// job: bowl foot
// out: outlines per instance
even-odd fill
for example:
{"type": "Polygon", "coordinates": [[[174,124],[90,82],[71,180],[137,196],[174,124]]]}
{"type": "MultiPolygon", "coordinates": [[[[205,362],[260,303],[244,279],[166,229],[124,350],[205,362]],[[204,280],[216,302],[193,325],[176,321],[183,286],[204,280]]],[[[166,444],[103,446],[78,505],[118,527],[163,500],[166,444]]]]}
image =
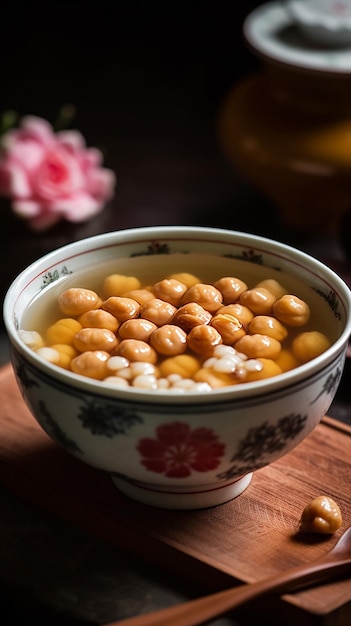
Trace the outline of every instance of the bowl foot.
{"type": "Polygon", "coordinates": [[[112,480],[117,488],[124,494],[133,499],[148,505],[166,509],[173,509],[186,510],[207,508],[225,503],[237,497],[249,486],[253,474],[250,473],[230,483],[219,487],[208,487],[189,489],[185,489],[178,488],[174,490],[160,486],[156,488],[146,484],[130,482],[122,479],[117,476],[112,475],[112,480]]]}

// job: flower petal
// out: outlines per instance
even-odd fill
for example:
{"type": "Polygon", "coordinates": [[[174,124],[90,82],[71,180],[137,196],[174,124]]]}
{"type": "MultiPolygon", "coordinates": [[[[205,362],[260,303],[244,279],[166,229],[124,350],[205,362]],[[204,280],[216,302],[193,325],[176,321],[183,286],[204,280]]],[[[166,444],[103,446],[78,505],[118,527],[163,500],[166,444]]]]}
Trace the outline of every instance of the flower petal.
{"type": "Polygon", "coordinates": [[[102,164],[103,160],[103,155],[101,151],[97,148],[88,148],[82,152],[80,156],[81,166],[85,171],[89,171],[93,167],[98,167],[102,164]]]}
{"type": "Polygon", "coordinates": [[[61,131],[56,134],[57,139],[60,144],[68,148],[73,150],[74,152],[79,151],[85,147],[85,140],[83,136],[79,131],[75,130],[68,131],[61,131]]]}
{"type": "Polygon", "coordinates": [[[52,126],[48,121],[40,117],[27,115],[22,118],[19,132],[27,137],[30,137],[46,145],[52,142],[55,137],[52,126]]]}
{"type": "Polygon", "coordinates": [[[42,212],[42,208],[40,204],[33,200],[17,200],[12,203],[12,207],[14,212],[18,215],[25,218],[31,218],[38,215],[42,212]]]}
{"type": "Polygon", "coordinates": [[[19,140],[10,147],[7,156],[9,163],[16,162],[22,166],[24,170],[31,171],[35,170],[40,164],[45,153],[45,148],[39,143],[32,140],[23,141],[19,140]]]}
{"type": "Polygon", "coordinates": [[[74,222],[83,222],[102,210],[104,203],[100,202],[84,192],[80,192],[67,198],[58,199],[51,203],[51,209],[59,213],[69,221],[74,222]]]}
{"type": "Polygon", "coordinates": [[[85,185],[84,177],[79,166],[77,159],[62,146],[57,144],[46,151],[39,168],[37,170],[31,179],[33,190],[36,196],[46,202],[53,202],[64,197],[74,197],[78,190],[84,189],[85,185]]]}
{"type": "Polygon", "coordinates": [[[18,198],[27,198],[31,196],[31,187],[26,173],[20,165],[4,163],[0,168],[0,192],[9,197],[18,198]]]}
{"type": "Polygon", "coordinates": [[[99,169],[95,169],[90,172],[88,176],[87,185],[87,189],[91,195],[97,198],[106,199],[104,200],[110,199],[113,195],[116,183],[116,177],[113,171],[104,167],[99,169]]]}

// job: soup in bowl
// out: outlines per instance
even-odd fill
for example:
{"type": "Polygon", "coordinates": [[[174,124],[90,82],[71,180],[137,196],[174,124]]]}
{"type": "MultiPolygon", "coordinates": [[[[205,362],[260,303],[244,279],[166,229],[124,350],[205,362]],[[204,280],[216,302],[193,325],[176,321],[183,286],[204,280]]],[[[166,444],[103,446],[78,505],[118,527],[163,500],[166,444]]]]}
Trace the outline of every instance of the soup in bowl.
{"type": "Polygon", "coordinates": [[[240,232],[212,228],[167,226],[131,229],[94,236],[57,249],[29,266],[13,281],[4,300],[4,319],[10,342],[14,372],[25,401],[36,420],[51,438],[81,461],[110,474],[117,488],[128,496],[149,505],[173,509],[193,509],[219,505],[241,494],[249,485],[255,471],[285,455],[309,435],[329,409],[342,374],[351,328],[351,294],[345,282],[326,265],[297,249],[272,240],[240,232]]]}

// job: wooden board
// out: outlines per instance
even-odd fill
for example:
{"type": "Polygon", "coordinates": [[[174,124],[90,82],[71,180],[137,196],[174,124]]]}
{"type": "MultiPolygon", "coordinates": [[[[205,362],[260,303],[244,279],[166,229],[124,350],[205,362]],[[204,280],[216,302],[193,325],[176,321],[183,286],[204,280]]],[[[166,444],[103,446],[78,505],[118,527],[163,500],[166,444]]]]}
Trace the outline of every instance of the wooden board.
{"type": "MultiPolygon", "coordinates": [[[[87,466],[67,453],[51,440],[38,425],[25,405],[15,381],[12,367],[8,365],[0,370],[0,482],[11,491],[77,526],[174,573],[178,573],[185,579],[201,581],[208,591],[226,587],[235,582],[252,582],[302,562],[310,561],[332,547],[338,537],[351,523],[351,427],[327,417],[297,448],[275,463],[256,472],[248,489],[235,500],[217,507],[196,511],[166,511],[137,503],[120,493],[114,486],[108,474],[87,466]],[[328,494],[337,501],[343,514],[343,527],[331,537],[314,536],[302,537],[297,534],[298,523],[303,508],[314,496],[328,494]]],[[[330,623],[348,623],[351,617],[351,578],[293,594],[287,595],[278,600],[281,610],[287,609],[284,624],[296,623],[297,614],[301,624],[330,623]]]]}

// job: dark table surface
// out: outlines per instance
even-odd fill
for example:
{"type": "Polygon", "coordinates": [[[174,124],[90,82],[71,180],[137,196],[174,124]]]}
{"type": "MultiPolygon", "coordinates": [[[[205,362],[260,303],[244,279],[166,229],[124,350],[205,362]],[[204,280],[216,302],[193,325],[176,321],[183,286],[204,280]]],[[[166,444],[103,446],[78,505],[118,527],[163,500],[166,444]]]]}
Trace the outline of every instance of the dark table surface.
{"type": "MultiPolygon", "coordinates": [[[[62,104],[73,103],[77,110],[75,125],[84,135],[89,145],[103,147],[106,164],[115,170],[118,180],[116,196],[100,217],[74,231],[60,228],[34,239],[5,211],[2,218],[1,273],[1,293],[19,270],[46,250],[66,242],[67,237],[77,238],[109,230],[156,224],[204,225],[253,232],[292,244],[329,263],[348,279],[350,272],[348,256],[337,235],[293,233],[280,221],[279,208],[273,206],[234,171],[221,150],[216,133],[217,116],[228,89],[257,65],[240,37],[242,20],[259,2],[238,3],[233,14],[231,3],[178,3],[171,8],[160,8],[158,3],[130,3],[127,8],[86,5],[52,5],[50,17],[21,6],[20,15],[16,6],[4,9],[6,27],[0,40],[2,59],[2,87],[0,110],[15,109],[22,115],[30,113],[53,119],[62,104]],[[16,23],[16,46],[11,28],[16,23]]],[[[194,579],[192,589],[182,581],[63,522],[0,487],[0,623],[4,626],[24,625],[29,620],[39,626],[95,625],[166,606],[202,594],[194,579]]],[[[348,359],[338,392],[329,412],[331,416],[351,424],[350,363],[348,359]]],[[[2,328],[0,335],[0,364],[7,364],[9,357],[7,339],[2,328]]],[[[215,626],[240,624],[235,616],[227,616],[211,622],[215,626]]]]}

